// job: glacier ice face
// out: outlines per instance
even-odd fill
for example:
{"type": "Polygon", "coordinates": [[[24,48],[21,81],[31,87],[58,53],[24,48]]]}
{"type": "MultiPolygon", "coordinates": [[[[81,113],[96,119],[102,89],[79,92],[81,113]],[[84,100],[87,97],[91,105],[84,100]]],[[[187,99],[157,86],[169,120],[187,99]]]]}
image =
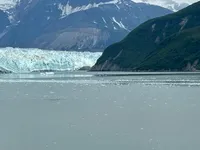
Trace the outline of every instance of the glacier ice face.
{"type": "Polygon", "coordinates": [[[51,51],[36,49],[31,49],[11,48],[0,48],[0,70],[1,68],[8,71],[12,71],[14,73],[28,73],[36,71],[43,71],[47,70],[60,71],[71,71],[76,70],[84,66],[93,66],[102,53],[98,52],[93,53],[91,52],[79,52],[59,51],[51,51]]]}

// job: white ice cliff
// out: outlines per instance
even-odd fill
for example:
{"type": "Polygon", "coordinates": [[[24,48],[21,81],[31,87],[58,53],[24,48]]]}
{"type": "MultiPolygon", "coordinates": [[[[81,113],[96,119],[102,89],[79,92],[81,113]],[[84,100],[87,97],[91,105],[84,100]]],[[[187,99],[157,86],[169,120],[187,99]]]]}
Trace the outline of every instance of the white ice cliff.
{"type": "Polygon", "coordinates": [[[70,70],[68,71],[76,70],[84,66],[90,66],[94,65],[97,60],[101,55],[102,53],[98,52],[94,53],[88,52],[78,52],[58,51],[51,51],[36,49],[30,49],[10,48],[0,48],[0,69],[2,69],[10,71],[14,73],[27,73],[35,71],[53,70],[54,71],[63,71],[70,70]]]}

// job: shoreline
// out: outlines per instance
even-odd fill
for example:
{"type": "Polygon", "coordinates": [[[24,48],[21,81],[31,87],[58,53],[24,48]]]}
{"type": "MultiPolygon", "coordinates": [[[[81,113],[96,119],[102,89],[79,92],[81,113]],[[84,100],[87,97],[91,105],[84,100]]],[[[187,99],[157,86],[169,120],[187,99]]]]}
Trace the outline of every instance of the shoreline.
{"type": "MultiPolygon", "coordinates": [[[[90,74],[96,76],[136,76],[157,75],[200,75],[200,71],[192,72],[177,71],[165,72],[164,71],[152,72],[147,71],[147,72],[144,71],[140,72],[124,71],[94,71],[80,70],[77,70],[73,71],[53,71],[50,73],[59,74],[90,74]]],[[[49,72],[38,72],[22,73],[6,72],[8,73],[2,72],[0,70],[0,75],[28,75],[35,74],[42,75],[46,73],[47,76],[49,72]]]]}

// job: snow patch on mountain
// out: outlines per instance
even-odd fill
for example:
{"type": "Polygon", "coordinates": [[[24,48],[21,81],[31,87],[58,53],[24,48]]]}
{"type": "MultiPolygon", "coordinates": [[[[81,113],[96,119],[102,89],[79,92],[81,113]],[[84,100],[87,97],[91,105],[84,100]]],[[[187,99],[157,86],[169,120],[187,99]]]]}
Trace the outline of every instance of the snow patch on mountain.
{"type": "Polygon", "coordinates": [[[6,11],[13,8],[18,4],[20,3],[20,0],[0,0],[0,10],[6,11]]]}
{"type": "Polygon", "coordinates": [[[96,8],[103,5],[114,4],[121,3],[121,0],[110,0],[112,1],[105,2],[95,3],[91,4],[90,2],[90,4],[77,7],[74,7],[74,8],[69,4],[69,0],[68,3],[66,5],[62,5],[61,2],[58,6],[58,9],[62,11],[61,16],[61,18],[64,18],[69,15],[74,13],[87,10],[92,8],[96,8]]]}
{"type": "Polygon", "coordinates": [[[121,28],[126,30],[130,32],[125,26],[122,22],[123,21],[118,22],[115,18],[116,17],[112,17],[112,20],[121,28]]]}

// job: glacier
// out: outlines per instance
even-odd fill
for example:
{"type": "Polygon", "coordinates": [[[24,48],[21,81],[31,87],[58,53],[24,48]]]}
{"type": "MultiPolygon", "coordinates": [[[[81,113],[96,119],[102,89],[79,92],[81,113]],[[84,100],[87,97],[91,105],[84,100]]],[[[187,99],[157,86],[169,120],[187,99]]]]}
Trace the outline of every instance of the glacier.
{"type": "Polygon", "coordinates": [[[7,47],[9,48],[0,48],[0,72],[5,72],[5,70],[9,72],[16,73],[28,73],[40,71],[73,71],[85,66],[93,66],[101,55],[103,53],[99,52],[84,52],[62,51],[53,51],[51,50],[31,49],[13,48],[7,47]]]}

